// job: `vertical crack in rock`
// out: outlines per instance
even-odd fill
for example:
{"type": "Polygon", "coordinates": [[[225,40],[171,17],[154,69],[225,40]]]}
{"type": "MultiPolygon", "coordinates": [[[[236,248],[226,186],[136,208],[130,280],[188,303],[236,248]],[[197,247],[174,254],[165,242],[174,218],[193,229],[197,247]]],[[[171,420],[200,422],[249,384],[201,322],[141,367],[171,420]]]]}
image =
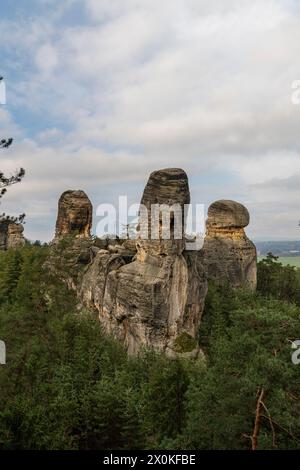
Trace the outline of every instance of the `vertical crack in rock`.
{"type": "Polygon", "coordinates": [[[247,209],[241,204],[237,202],[228,200],[221,200],[213,203],[208,210],[208,216],[206,226],[206,235],[203,248],[204,254],[205,264],[209,279],[212,279],[221,284],[227,284],[234,288],[246,288],[254,291],[256,287],[257,258],[255,245],[250,241],[245,233],[244,229],[249,223],[249,214],[247,209]]]}

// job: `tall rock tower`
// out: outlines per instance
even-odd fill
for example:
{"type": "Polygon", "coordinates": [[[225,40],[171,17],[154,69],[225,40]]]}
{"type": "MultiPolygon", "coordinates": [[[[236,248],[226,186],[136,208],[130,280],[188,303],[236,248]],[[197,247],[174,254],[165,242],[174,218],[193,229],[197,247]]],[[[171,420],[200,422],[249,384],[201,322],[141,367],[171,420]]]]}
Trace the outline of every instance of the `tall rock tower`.
{"type": "Polygon", "coordinates": [[[88,197],[83,190],[68,190],[63,193],[59,199],[55,238],[57,240],[72,234],[79,238],[86,238],[90,237],[90,232],[92,225],[92,205],[88,197]]]}
{"type": "Polygon", "coordinates": [[[175,216],[182,216],[176,213],[179,207],[183,212],[184,206],[190,199],[188,180],[184,170],[171,168],[157,171],[151,174],[143,194],[140,215],[140,233],[145,225],[151,226],[150,210],[152,205],[160,205],[158,212],[157,238],[152,239],[150,230],[145,238],[140,237],[136,243],[136,255],[128,262],[122,254],[99,251],[84,277],[81,290],[83,298],[98,308],[100,321],[105,331],[119,338],[126,346],[129,353],[135,353],[143,347],[150,347],[173,355],[179,352],[197,353],[198,349],[197,337],[207,289],[207,282],[203,266],[195,253],[191,256],[184,252],[184,224],[182,219],[178,221],[177,233],[175,238],[175,216]],[[163,238],[163,216],[169,211],[170,239],[163,238]],[[144,206],[149,211],[145,219],[141,213],[144,206]]]}

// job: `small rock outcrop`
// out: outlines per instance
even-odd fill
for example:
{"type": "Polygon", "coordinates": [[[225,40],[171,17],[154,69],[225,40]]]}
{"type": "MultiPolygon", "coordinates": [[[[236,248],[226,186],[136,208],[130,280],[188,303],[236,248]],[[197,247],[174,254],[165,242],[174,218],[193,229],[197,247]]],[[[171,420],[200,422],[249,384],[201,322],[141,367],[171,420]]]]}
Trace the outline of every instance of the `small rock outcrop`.
{"type": "Polygon", "coordinates": [[[25,239],[23,235],[24,229],[23,224],[12,223],[8,225],[7,240],[7,248],[16,248],[21,247],[25,245],[25,239]]]}
{"type": "Polygon", "coordinates": [[[25,239],[23,235],[24,229],[23,225],[18,223],[8,222],[2,222],[0,225],[0,250],[4,251],[13,248],[17,248],[21,247],[25,245],[25,239]]]}
{"type": "Polygon", "coordinates": [[[89,238],[92,225],[92,205],[88,197],[83,190],[68,190],[61,195],[58,205],[58,213],[56,227],[55,239],[58,240],[69,235],[74,235],[78,238],[89,238]]]}
{"type": "Polygon", "coordinates": [[[250,290],[255,290],[256,286],[256,277],[257,263],[256,248],[254,244],[250,241],[245,233],[244,229],[249,223],[249,212],[243,205],[237,202],[228,200],[220,200],[212,203],[208,210],[208,216],[206,226],[206,235],[203,248],[206,271],[209,279],[212,279],[221,284],[227,284],[234,288],[246,288],[250,290]]]}

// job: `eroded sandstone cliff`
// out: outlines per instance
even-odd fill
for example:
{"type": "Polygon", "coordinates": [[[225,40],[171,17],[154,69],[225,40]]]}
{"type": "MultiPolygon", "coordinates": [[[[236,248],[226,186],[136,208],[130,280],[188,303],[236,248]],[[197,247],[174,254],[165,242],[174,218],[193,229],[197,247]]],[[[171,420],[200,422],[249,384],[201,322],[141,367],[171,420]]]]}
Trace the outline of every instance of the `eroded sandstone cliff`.
{"type": "Polygon", "coordinates": [[[104,240],[90,237],[92,209],[89,199],[82,191],[68,191],[60,198],[55,240],[47,265],[71,288],[75,290],[83,304],[97,310],[103,330],[121,340],[130,354],[135,354],[143,347],[150,347],[173,356],[178,353],[199,354],[198,333],[207,290],[207,278],[213,279],[219,283],[228,284],[232,287],[255,289],[256,281],[256,249],[243,230],[249,224],[249,214],[245,207],[235,201],[218,201],[209,207],[207,223],[207,232],[203,249],[199,251],[186,251],[185,243],[184,206],[190,202],[190,195],[187,175],[183,170],[171,168],[157,171],[151,174],[144,190],[141,201],[139,223],[139,237],[135,240],[104,240]],[[165,240],[163,222],[165,217],[163,208],[168,210],[170,237],[165,240]],[[153,238],[151,209],[155,206],[157,227],[153,238]],[[180,216],[178,221],[178,207],[180,216]]]}
{"type": "MultiPolygon", "coordinates": [[[[182,224],[182,235],[181,239],[163,239],[159,229],[159,239],[152,240],[150,230],[151,223],[150,216],[151,204],[163,204],[171,208],[176,204],[183,208],[184,204],[189,203],[190,197],[187,177],[184,171],[179,169],[166,169],[152,173],[145,188],[141,203],[149,210],[149,236],[145,239],[139,238],[136,242],[136,253],[126,250],[126,245],[119,249],[119,253],[99,250],[82,280],[81,291],[82,298],[97,308],[100,320],[105,330],[122,340],[130,353],[135,353],[143,346],[165,351],[171,355],[180,349],[180,335],[190,338],[191,349],[197,350],[196,339],[203,309],[207,286],[206,278],[203,267],[196,255],[191,257],[184,253],[184,224],[182,224]]],[[[140,224],[146,223],[140,219],[140,224]]],[[[170,216],[172,225],[172,212],[170,216]]]]}

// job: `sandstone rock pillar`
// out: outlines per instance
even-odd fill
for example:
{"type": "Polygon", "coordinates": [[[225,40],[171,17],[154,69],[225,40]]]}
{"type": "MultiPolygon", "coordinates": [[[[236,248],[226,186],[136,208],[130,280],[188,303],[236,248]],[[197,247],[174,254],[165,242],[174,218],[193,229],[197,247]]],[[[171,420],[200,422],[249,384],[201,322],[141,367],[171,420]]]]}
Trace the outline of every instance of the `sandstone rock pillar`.
{"type": "Polygon", "coordinates": [[[17,248],[21,247],[25,245],[25,239],[23,235],[24,229],[23,225],[21,224],[16,223],[12,223],[8,225],[7,238],[7,248],[17,248]]]}
{"type": "Polygon", "coordinates": [[[69,235],[73,234],[78,238],[89,238],[92,225],[92,205],[88,197],[83,190],[68,190],[61,195],[58,205],[58,213],[56,227],[55,239],[58,240],[69,235]]]}
{"type": "Polygon", "coordinates": [[[23,225],[19,223],[6,222],[2,222],[0,225],[0,250],[7,250],[11,248],[17,248],[21,247],[25,245],[25,239],[23,235],[24,229],[23,225]]]}
{"type": "Polygon", "coordinates": [[[255,245],[249,239],[245,233],[244,229],[249,223],[249,214],[247,209],[241,204],[237,202],[229,200],[220,200],[212,203],[208,210],[208,216],[206,226],[206,235],[203,248],[205,264],[209,279],[213,279],[220,284],[229,285],[234,288],[245,288],[254,291],[256,287],[257,258],[255,245]]]}
{"type": "MultiPolygon", "coordinates": [[[[94,290],[98,291],[99,318],[105,330],[122,340],[130,353],[136,353],[143,347],[150,347],[173,355],[179,352],[199,351],[197,339],[207,286],[204,270],[196,255],[190,256],[184,253],[184,223],[181,227],[181,237],[175,239],[172,231],[176,222],[170,213],[170,239],[163,239],[161,219],[159,220],[158,239],[153,240],[150,233],[146,239],[141,238],[137,240],[137,254],[134,261],[107,271],[107,267],[111,259],[111,254],[98,254],[102,264],[106,266],[106,274],[102,292],[99,297],[99,286],[94,290]]],[[[163,204],[173,210],[176,204],[183,210],[185,204],[189,203],[190,197],[187,176],[183,170],[170,168],[154,172],[150,176],[141,201],[144,206],[150,209],[152,204],[163,204]]],[[[112,259],[113,265],[116,266],[116,260],[112,259]]]]}

